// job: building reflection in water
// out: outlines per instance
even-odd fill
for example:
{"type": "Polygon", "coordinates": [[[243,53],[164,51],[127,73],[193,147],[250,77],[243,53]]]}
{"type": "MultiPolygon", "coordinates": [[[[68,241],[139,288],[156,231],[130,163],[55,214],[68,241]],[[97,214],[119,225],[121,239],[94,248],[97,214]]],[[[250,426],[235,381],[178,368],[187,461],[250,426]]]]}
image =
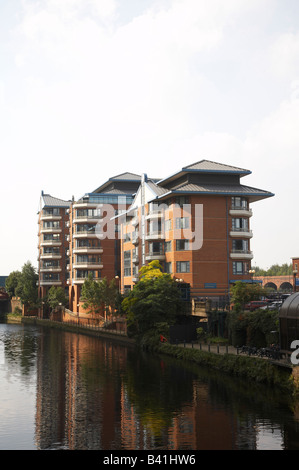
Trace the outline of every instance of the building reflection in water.
{"type": "MultiPolygon", "coordinates": [[[[253,449],[262,448],[271,438],[269,431],[271,425],[264,427],[255,414],[245,413],[246,418],[238,413],[234,413],[231,404],[226,401],[211,398],[211,388],[208,381],[200,381],[194,372],[174,361],[166,361],[150,355],[139,353],[123,345],[86,336],[57,331],[49,329],[40,336],[38,353],[36,423],[36,445],[38,449],[96,449],[103,450],[126,449],[189,449],[193,450],[228,449],[253,449]]],[[[282,435],[277,426],[272,436],[278,446],[282,446],[282,435]]]]}

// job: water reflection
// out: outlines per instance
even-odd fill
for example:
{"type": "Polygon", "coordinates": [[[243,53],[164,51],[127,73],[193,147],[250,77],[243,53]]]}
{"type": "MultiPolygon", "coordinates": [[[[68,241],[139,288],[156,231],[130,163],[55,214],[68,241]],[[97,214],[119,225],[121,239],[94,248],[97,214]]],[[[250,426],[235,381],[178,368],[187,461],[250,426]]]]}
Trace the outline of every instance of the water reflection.
{"type": "MultiPolygon", "coordinates": [[[[226,376],[166,357],[156,357],[123,345],[86,336],[48,329],[7,325],[0,325],[0,342],[4,345],[5,367],[0,367],[1,384],[11,380],[21,388],[26,383],[29,391],[36,390],[31,404],[27,402],[27,411],[35,421],[33,429],[29,426],[24,432],[32,436],[33,447],[37,449],[101,449],[105,450],[124,449],[192,449],[299,449],[299,432],[297,416],[278,391],[255,386],[226,376]]],[[[16,421],[9,421],[11,438],[19,439],[17,416],[22,405],[16,396],[16,421]]],[[[3,437],[0,423],[0,448],[4,448],[3,437]]],[[[21,445],[14,441],[15,449],[21,445]]],[[[1,394],[7,393],[2,386],[1,394]]]]}

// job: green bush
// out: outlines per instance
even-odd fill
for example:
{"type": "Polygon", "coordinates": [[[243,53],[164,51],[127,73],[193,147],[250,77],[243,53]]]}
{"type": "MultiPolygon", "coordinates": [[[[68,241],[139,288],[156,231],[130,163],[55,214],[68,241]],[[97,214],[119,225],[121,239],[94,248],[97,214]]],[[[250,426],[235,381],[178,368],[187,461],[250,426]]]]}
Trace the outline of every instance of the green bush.
{"type": "Polygon", "coordinates": [[[278,331],[278,311],[262,310],[258,310],[251,312],[245,312],[241,313],[234,311],[230,312],[227,322],[228,324],[229,337],[230,343],[234,346],[250,345],[259,348],[268,346],[274,342],[273,331],[278,331]]]}

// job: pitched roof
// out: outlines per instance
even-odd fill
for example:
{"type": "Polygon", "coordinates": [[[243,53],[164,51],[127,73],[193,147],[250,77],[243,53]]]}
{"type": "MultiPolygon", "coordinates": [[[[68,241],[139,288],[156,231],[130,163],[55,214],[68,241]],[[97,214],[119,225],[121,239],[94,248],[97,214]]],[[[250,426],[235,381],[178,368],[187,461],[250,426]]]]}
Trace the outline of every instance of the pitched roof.
{"type": "Polygon", "coordinates": [[[237,167],[224,164],[211,161],[207,160],[202,160],[200,161],[195,163],[188,166],[182,168],[182,170],[189,170],[213,172],[229,173],[246,174],[250,174],[251,172],[250,170],[244,169],[237,167]]]}
{"type": "Polygon", "coordinates": [[[114,176],[110,178],[96,189],[91,192],[96,193],[101,192],[114,181],[123,182],[128,182],[139,183],[141,180],[141,176],[130,172],[124,172],[124,173],[114,176]]]}
{"type": "Polygon", "coordinates": [[[41,199],[42,197],[42,207],[63,207],[67,208],[70,207],[71,203],[71,201],[67,201],[51,196],[52,195],[42,193],[41,199]]]}
{"type": "MultiPolygon", "coordinates": [[[[253,201],[259,200],[265,198],[274,196],[274,194],[270,192],[263,190],[243,185],[225,184],[204,184],[202,185],[190,183],[186,183],[178,186],[174,189],[168,190],[165,194],[187,194],[194,193],[192,194],[213,195],[243,196],[249,197],[253,201]]],[[[160,198],[164,196],[161,194],[160,198]]]]}
{"type": "Polygon", "coordinates": [[[236,174],[242,176],[246,175],[251,174],[250,170],[240,168],[233,166],[228,165],[207,160],[202,160],[187,166],[183,167],[181,170],[159,181],[158,184],[162,185],[174,180],[185,174],[193,172],[201,173],[236,174]]]}

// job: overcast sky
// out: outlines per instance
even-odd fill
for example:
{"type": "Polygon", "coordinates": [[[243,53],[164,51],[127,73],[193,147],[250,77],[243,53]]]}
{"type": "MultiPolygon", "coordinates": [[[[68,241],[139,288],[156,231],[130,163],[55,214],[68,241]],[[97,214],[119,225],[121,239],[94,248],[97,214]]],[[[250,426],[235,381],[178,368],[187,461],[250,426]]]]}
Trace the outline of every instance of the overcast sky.
{"type": "Polygon", "coordinates": [[[1,185],[0,275],[7,275],[14,270],[19,270],[28,259],[37,267],[37,212],[41,191],[63,199],[80,198],[85,192],[91,192],[113,175],[128,171],[157,178],[163,178],[203,158],[252,170],[252,175],[243,178],[241,183],[275,193],[275,197],[253,204],[252,228],[254,235],[251,245],[254,252],[253,264],[265,268],[277,263],[289,263],[292,256],[299,256],[298,177],[299,139],[299,0],[0,0],[0,129],[1,185]]]}

